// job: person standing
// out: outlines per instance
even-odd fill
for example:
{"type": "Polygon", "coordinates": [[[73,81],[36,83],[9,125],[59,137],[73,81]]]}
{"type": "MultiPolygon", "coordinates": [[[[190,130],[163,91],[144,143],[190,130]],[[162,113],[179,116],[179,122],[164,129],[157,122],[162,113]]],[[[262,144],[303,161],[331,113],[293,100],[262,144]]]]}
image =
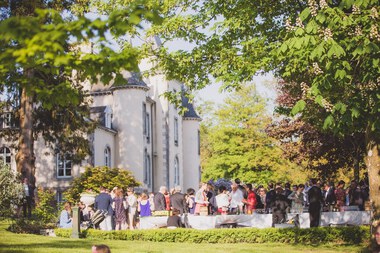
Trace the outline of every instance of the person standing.
{"type": "Polygon", "coordinates": [[[238,187],[238,186],[234,181],[231,186],[232,189],[230,194],[231,196],[230,206],[232,215],[233,214],[239,214],[243,212],[243,202],[244,198],[243,193],[238,187]]]}
{"type": "Polygon", "coordinates": [[[318,227],[320,222],[320,219],[321,205],[323,202],[323,198],[321,190],[317,185],[317,179],[313,179],[311,180],[312,186],[308,191],[309,208],[310,222],[310,227],[318,227]]]}
{"type": "Polygon", "coordinates": [[[245,203],[246,205],[247,214],[252,214],[256,208],[256,205],[257,201],[255,192],[253,191],[253,187],[251,183],[247,184],[247,198],[245,203]]]}
{"type": "Polygon", "coordinates": [[[159,192],[157,192],[154,196],[154,210],[157,211],[161,211],[166,210],[166,202],[165,195],[167,192],[167,188],[165,186],[161,186],[159,192]]]}
{"type": "Polygon", "coordinates": [[[275,224],[280,224],[285,222],[286,218],[286,212],[290,205],[288,199],[284,196],[283,191],[283,189],[279,186],[277,186],[275,192],[276,193],[270,207],[272,211],[272,225],[274,228],[275,224]]]}
{"type": "Polygon", "coordinates": [[[335,192],[334,185],[331,181],[330,183],[325,183],[324,186],[324,203],[327,210],[332,211],[333,206],[335,206],[336,202],[336,197],[335,192]]]}
{"type": "Polygon", "coordinates": [[[268,189],[269,189],[265,196],[265,210],[267,213],[271,210],[269,210],[272,204],[270,203],[274,202],[275,197],[276,193],[275,188],[274,190],[274,185],[271,181],[269,184],[268,182],[268,189]]]}
{"type": "Polygon", "coordinates": [[[192,188],[188,188],[187,191],[186,199],[186,203],[189,215],[190,214],[194,214],[195,208],[195,190],[192,188]]]}
{"type": "Polygon", "coordinates": [[[23,204],[23,213],[24,217],[32,218],[31,217],[31,212],[34,196],[34,189],[30,183],[29,182],[28,178],[24,178],[23,180],[24,196],[25,196],[23,204]]]}
{"type": "Polygon", "coordinates": [[[111,197],[106,191],[105,187],[100,187],[100,194],[96,196],[94,206],[96,210],[100,210],[104,212],[105,216],[105,218],[99,225],[100,229],[108,231],[112,230],[112,220],[113,212],[112,205],[113,201],[111,197]]]}
{"type": "Polygon", "coordinates": [[[114,190],[113,207],[115,215],[115,230],[125,230],[127,227],[127,219],[126,215],[127,203],[124,198],[123,195],[123,190],[120,188],[118,188],[114,190]]]}
{"type": "Polygon", "coordinates": [[[209,203],[208,204],[206,189],[207,191],[207,184],[205,183],[201,183],[201,185],[199,189],[196,193],[195,198],[195,202],[196,204],[194,213],[195,215],[199,215],[201,211],[201,207],[207,207],[209,203]]]}
{"type": "Polygon", "coordinates": [[[291,212],[295,213],[300,214],[303,212],[304,200],[304,196],[303,192],[305,187],[304,186],[303,184],[299,184],[297,187],[297,185],[294,187],[293,188],[294,191],[288,196],[288,199],[291,200],[291,212]]]}
{"type": "Polygon", "coordinates": [[[183,213],[187,212],[186,207],[186,202],[185,195],[181,193],[181,189],[182,190],[180,186],[175,186],[174,190],[174,194],[170,196],[170,205],[172,209],[177,209],[180,213],[180,215],[185,214],[183,213]]]}
{"type": "Polygon", "coordinates": [[[345,186],[345,182],[342,180],[341,179],[338,183],[337,188],[335,191],[336,201],[336,205],[338,210],[340,211],[344,211],[343,205],[344,207],[346,200],[346,192],[344,188],[345,186]]]}
{"type": "Polygon", "coordinates": [[[128,219],[129,229],[132,230],[135,228],[135,223],[136,223],[135,219],[137,208],[138,202],[136,197],[134,193],[134,191],[132,187],[128,187],[127,190],[127,195],[126,199],[128,206],[128,219]]]}
{"type": "Polygon", "coordinates": [[[218,213],[221,214],[227,214],[229,209],[230,201],[230,197],[228,196],[226,187],[223,185],[222,184],[219,188],[219,193],[215,198],[216,200],[216,204],[218,209],[218,213]]]}
{"type": "Polygon", "coordinates": [[[152,211],[151,203],[149,199],[147,194],[143,192],[141,195],[141,198],[138,204],[138,210],[140,214],[140,218],[141,217],[151,216],[152,215],[151,211],[152,211]]]}

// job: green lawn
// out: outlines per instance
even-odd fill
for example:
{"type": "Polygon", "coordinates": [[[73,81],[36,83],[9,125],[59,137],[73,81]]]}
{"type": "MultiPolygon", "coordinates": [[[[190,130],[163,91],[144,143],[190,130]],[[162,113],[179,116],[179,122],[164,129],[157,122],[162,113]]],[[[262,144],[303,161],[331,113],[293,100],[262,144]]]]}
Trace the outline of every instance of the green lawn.
{"type": "Polygon", "coordinates": [[[83,252],[91,252],[91,246],[94,244],[105,244],[109,245],[113,253],[119,253],[124,252],[131,253],[144,252],[157,253],[161,252],[176,253],[199,253],[203,252],[212,253],[223,253],[227,252],[231,253],[242,252],[296,252],[316,252],[320,253],[335,252],[360,252],[365,246],[357,245],[348,245],[344,246],[330,245],[306,246],[300,245],[276,244],[201,244],[179,243],[167,243],[147,242],[115,241],[105,240],[101,241],[97,241],[86,239],[67,239],[24,234],[15,234],[5,230],[8,225],[1,221],[0,226],[0,252],[14,252],[35,253],[44,252],[61,253],[74,252],[78,253],[83,252]]]}

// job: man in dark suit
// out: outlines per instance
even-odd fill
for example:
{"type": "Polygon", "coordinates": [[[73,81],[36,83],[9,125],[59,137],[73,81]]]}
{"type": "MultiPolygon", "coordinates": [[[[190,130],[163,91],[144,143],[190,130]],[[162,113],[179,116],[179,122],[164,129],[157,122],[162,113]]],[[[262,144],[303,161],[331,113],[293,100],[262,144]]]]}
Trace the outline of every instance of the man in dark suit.
{"type": "Polygon", "coordinates": [[[332,206],[334,206],[336,203],[336,199],[334,185],[331,181],[330,183],[325,183],[324,188],[324,203],[328,210],[330,210],[332,206]]]}
{"type": "Polygon", "coordinates": [[[267,191],[265,199],[266,205],[266,212],[269,212],[269,207],[270,209],[275,199],[276,192],[274,188],[274,184],[271,182],[269,183],[268,184],[268,193],[267,191]]]}
{"type": "Polygon", "coordinates": [[[187,212],[186,207],[186,202],[185,195],[181,193],[181,187],[179,186],[175,186],[174,190],[174,194],[170,196],[170,204],[173,211],[175,209],[179,211],[181,215],[186,212],[187,212]]]}
{"type": "Polygon", "coordinates": [[[310,223],[310,227],[318,227],[320,222],[320,219],[321,205],[323,202],[323,198],[321,190],[317,185],[317,179],[313,179],[311,180],[312,186],[308,191],[309,207],[310,223]]]}
{"type": "Polygon", "coordinates": [[[161,186],[159,192],[157,192],[154,196],[153,200],[154,204],[154,210],[157,211],[161,211],[166,210],[166,204],[165,195],[167,191],[167,188],[165,186],[161,186]]]}
{"type": "Polygon", "coordinates": [[[112,218],[113,214],[112,203],[113,201],[110,195],[111,194],[106,193],[106,189],[104,187],[100,187],[100,194],[96,196],[94,206],[96,210],[100,210],[104,212],[105,212],[105,218],[99,225],[100,229],[108,231],[112,230],[112,218]]]}

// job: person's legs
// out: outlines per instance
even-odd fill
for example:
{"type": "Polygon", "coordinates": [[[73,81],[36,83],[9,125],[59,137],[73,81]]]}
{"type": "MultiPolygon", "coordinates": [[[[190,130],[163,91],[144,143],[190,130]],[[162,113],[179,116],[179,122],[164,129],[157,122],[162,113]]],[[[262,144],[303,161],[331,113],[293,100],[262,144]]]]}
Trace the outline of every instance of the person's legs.
{"type": "Polygon", "coordinates": [[[320,208],[322,208],[318,205],[310,205],[309,209],[310,223],[310,227],[317,227],[319,226],[320,218],[320,208]]]}
{"type": "Polygon", "coordinates": [[[105,220],[106,222],[106,229],[107,231],[111,231],[112,229],[112,216],[108,215],[107,215],[105,220]]]}
{"type": "Polygon", "coordinates": [[[128,219],[129,225],[129,229],[132,230],[134,229],[134,213],[128,213],[128,219]]]}

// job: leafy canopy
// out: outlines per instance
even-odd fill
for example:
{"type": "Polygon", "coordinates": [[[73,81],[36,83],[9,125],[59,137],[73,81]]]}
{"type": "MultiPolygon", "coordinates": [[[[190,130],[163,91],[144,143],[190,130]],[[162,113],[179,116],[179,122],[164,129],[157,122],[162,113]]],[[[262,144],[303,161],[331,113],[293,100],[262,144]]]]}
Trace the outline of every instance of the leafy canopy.
{"type": "Polygon", "coordinates": [[[224,178],[239,178],[244,181],[263,184],[273,180],[284,181],[294,180],[294,175],[298,176],[297,180],[301,182],[306,179],[302,176],[300,168],[283,158],[283,152],[276,144],[275,140],[269,137],[265,131],[266,127],[271,121],[265,110],[265,102],[257,93],[254,85],[247,85],[235,92],[225,99],[225,103],[213,112],[214,122],[209,125],[202,123],[201,133],[203,166],[202,176],[204,180],[224,178]]]}
{"type": "Polygon", "coordinates": [[[73,180],[71,184],[69,189],[65,192],[65,196],[69,201],[76,202],[80,199],[80,194],[86,192],[86,191],[91,192],[98,193],[101,186],[105,187],[107,189],[111,190],[116,186],[122,188],[126,193],[127,187],[133,187],[141,185],[133,176],[131,172],[125,169],[115,168],[110,168],[105,166],[103,167],[87,167],[85,171],[78,177],[73,180]]]}

